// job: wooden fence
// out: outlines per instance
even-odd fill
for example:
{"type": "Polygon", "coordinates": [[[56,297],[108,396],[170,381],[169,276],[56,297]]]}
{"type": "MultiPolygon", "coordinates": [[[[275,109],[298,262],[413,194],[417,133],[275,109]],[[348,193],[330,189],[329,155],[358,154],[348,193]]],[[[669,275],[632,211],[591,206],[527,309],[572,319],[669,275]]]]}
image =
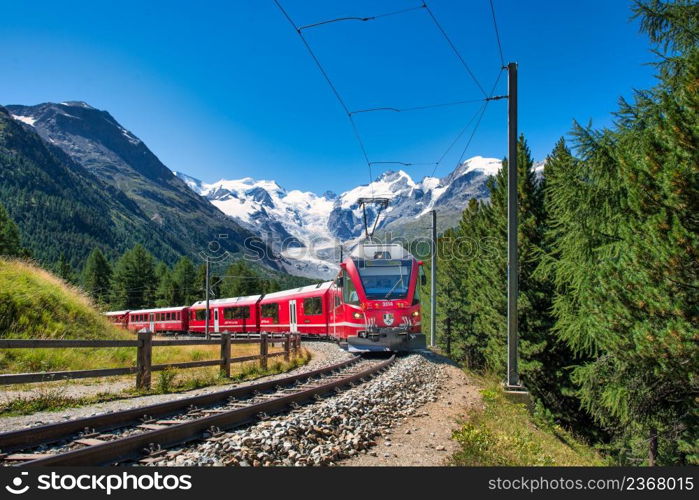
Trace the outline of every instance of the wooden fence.
{"type": "Polygon", "coordinates": [[[136,340],[12,340],[0,339],[0,349],[35,348],[100,348],[137,347],[136,366],[104,369],[12,374],[0,374],[0,385],[31,383],[59,380],[136,374],[136,388],[141,389],[150,389],[152,372],[175,368],[190,368],[220,365],[222,375],[230,377],[230,364],[258,360],[263,371],[267,369],[269,358],[283,356],[285,361],[298,354],[300,346],[300,336],[296,334],[269,335],[265,333],[253,336],[231,338],[231,333],[222,333],[219,339],[153,339],[152,334],[147,332],[139,332],[136,340]],[[202,346],[204,345],[220,345],[220,359],[152,365],[152,347],[169,346],[202,346]],[[232,344],[259,344],[259,355],[231,358],[231,348],[232,344]],[[269,353],[269,344],[283,343],[284,351],[273,353],[269,353]]]}

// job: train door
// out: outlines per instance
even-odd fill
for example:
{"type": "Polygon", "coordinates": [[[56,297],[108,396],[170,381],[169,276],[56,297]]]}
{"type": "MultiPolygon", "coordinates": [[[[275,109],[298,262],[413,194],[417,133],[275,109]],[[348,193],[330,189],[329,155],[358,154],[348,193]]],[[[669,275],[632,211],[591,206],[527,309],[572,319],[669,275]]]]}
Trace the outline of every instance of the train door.
{"type": "Polygon", "coordinates": [[[149,315],[149,328],[151,333],[155,332],[155,313],[152,313],[152,311],[149,315]]]}
{"type": "Polygon", "coordinates": [[[214,332],[217,333],[219,332],[219,310],[218,308],[214,308],[214,332]]]}
{"type": "Polygon", "coordinates": [[[291,333],[298,333],[297,317],[296,300],[289,300],[289,327],[291,333]]]}

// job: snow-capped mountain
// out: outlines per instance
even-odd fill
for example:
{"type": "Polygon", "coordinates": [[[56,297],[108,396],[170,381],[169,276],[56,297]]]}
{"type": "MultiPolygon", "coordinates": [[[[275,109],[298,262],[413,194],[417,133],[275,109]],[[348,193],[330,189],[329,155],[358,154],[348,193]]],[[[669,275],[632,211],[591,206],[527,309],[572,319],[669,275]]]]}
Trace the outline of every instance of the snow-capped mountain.
{"type": "MultiPolygon", "coordinates": [[[[347,250],[362,238],[364,229],[362,212],[356,200],[363,197],[387,197],[392,201],[379,218],[377,233],[390,233],[395,237],[402,236],[405,226],[420,219],[433,209],[439,210],[443,228],[453,225],[470,198],[484,199],[488,197],[486,179],[497,173],[501,166],[501,160],[476,156],[466,161],[444,178],[426,177],[417,183],[404,171],[387,171],[370,184],[356,187],[339,195],[329,191],[321,195],[297,190],[287,191],[274,181],[253,179],[249,177],[237,180],[222,180],[209,184],[179,172],[174,173],[194,191],[208,199],[223,212],[263,238],[265,242],[289,259],[288,271],[294,274],[328,278],[336,273],[340,255],[340,244],[347,250]]],[[[376,213],[374,207],[367,207],[367,217],[370,224],[374,223],[376,213]]]]}

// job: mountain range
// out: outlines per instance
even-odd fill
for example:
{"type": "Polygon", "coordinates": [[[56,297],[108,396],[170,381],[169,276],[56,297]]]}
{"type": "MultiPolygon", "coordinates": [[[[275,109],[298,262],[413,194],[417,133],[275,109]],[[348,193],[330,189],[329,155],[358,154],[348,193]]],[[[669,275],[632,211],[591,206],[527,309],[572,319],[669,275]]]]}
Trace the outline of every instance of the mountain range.
{"type": "MultiPolygon", "coordinates": [[[[97,246],[110,256],[116,256],[135,243],[141,243],[158,258],[171,263],[184,254],[194,258],[209,250],[212,240],[218,254],[242,255],[245,239],[257,237],[190,189],[171,172],[142,141],[119,124],[108,112],[96,109],[84,102],[73,101],[60,103],[46,103],[33,106],[9,105],[0,109],[0,188],[3,203],[20,227],[25,243],[39,260],[55,261],[58,252],[66,255],[74,266],[80,267],[88,253],[97,246]]],[[[267,258],[266,266],[279,268],[275,260],[267,258]]],[[[252,246],[267,255],[263,243],[252,246]]]]}
{"type": "MultiPolygon", "coordinates": [[[[367,207],[367,219],[370,226],[376,222],[377,235],[406,239],[429,238],[429,211],[438,210],[438,230],[455,226],[469,199],[487,199],[489,195],[486,180],[498,172],[502,163],[499,159],[476,156],[465,161],[443,178],[426,177],[417,183],[403,170],[385,172],[370,184],[359,186],[338,195],[329,190],[321,195],[299,190],[288,191],[274,181],[253,179],[249,177],[237,180],[221,180],[209,184],[182,172],[175,172],[192,190],[205,198],[244,227],[255,232],[272,248],[286,258],[284,264],[288,272],[301,275],[331,277],[337,270],[341,244],[348,250],[364,236],[363,212],[357,200],[364,197],[385,197],[391,199],[388,207],[379,214],[373,206],[367,207]]],[[[539,164],[536,169],[539,173],[543,166],[539,164]]]]}
{"type": "Polygon", "coordinates": [[[429,237],[429,211],[437,210],[439,231],[456,225],[469,199],[488,199],[487,179],[501,169],[501,160],[477,156],[467,160],[443,177],[425,177],[416,183],[406,171],[387,171],[370,183],[336,194],[330,190],[320,195],[308,191],[286,190],[273,180],[256,180],[250,177],[206,183],[188,174],[170,171],[141,140],[115,120],[108,111],[99,110],[82,101],[28,105],[9,105],[0,109],[0,191],[2,202],[20,227],[26,245],[39,260],[56,261],[60,252],[66,255],[75,267],[80,267],[88,253],[96,246],[114,258],[138,242],[160,259],[171,263],[184,254],[197,259],[204,254],[239,256],[251,250],[263,256],[262,265],[268,269],[311,278],[331,278],[336,272],[342,251],[349,251],[364,235],[363,211],[357,201],[363,197],[387,197],[391,202],[380,214],[375,206],[365,208],[369,226],[376,224],[377,235],[410,240],[429,237]]]}

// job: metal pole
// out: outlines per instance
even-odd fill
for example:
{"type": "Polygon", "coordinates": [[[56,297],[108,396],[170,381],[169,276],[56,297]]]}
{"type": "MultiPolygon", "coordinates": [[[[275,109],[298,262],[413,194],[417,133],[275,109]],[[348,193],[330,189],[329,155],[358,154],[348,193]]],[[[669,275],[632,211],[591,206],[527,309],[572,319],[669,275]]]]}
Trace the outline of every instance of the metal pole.
{"type": "Polygon", "coordinates": [[[206,339],[210,339],[209,323],[209,319],[210,314],[209,310],[210,296],[210,262],[207,256],[206,261],[206,276],[205,280],[206,298],[205,323],[205,335],[206,339]]]}
{"type": "Polygon", "coordinates": [[[518,366],[518,311],[517,307],[518,289],[518,248],[517,244],[518,222],[517,204],[518,198],[517,179],[517,64],[511,61],[508,65],[508,199],[507,207],[508,217],[508,275],[507,325],[508,335],[508,352],[507,385],[514,388],[520,386],[518,366]]]}
{"type": "Polygon", "coordinates": [[[436,318],[437,314],[436,297],[437,287],[436,283],[437,261],[437,223],[436,210],[432,210],[432,226],[431,279],[430,310],[430,315],[431,347],[435,347],[436,327],[436,318]]]}

